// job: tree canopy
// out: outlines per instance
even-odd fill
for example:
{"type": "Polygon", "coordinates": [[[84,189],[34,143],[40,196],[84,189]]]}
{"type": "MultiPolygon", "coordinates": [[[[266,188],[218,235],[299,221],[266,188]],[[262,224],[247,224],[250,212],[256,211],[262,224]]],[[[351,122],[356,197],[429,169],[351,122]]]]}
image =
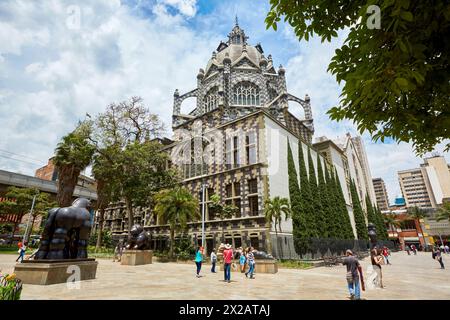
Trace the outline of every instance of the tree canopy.
{"type": "Polygon", "coordinates": [[[154,197],[158,191],[174,186],[176,179],[175,171],[165,168],[169,155],[162,151],[162,146],[157,139],[163,132],[164,128],[157,115],[150,113],[149,109],[145,107],[140,97],[132,97],[131,99],[118,103],[113,103],[108,106],[106,111],[98,115],[93,122],[93,131],[89,139],[95,147],[96,153],[94,160],[93,174],[95,178],[101,180],[108,185],[107,190],[102,190],[109,200],[114,201],[124,200],[127,211],[129,236],[134,220],[133,208],[137,206],[144,207],[152,207],[154,203],[154,197]]]}
{"type": "MultiPolygon", "coordinates": [[[[389,137],[397,141],[411,142],[419,155],[433,150],[435,145],[450,138],[450,46],[450,3],[446,1],[375,0],[333,1],[312,0],[308,1],[270,0],[271,8],[266,17],[266,27],[276,29],[282,18],[293,27],[298,38],[307,40],[316,34],[323,41],[338,37],[338,31],[348,30],[348,35],[342,47],[336,50],[328,69],[336,78],[339,83],[343,82],[340,105],[330,109],[328,113],[333,120],[349,119],[354,121],[360,132],[368,131],[374,140],[382,140],[389,137]]],[[[450,142],[446,149],[450,149],[450,142]]]]}
{"type": "Polygon", "coordinates": [[[57,197],[57,201],[60,207],[66,207],[71,205],[74,190],[76,186],[80,174],[91,162],[95,150],[94,146],[90,143],[89,138],[92,128],[90,122],[86,121],[79,123],[77,127],[71,132],[62,138],[60,142],[58,143],[53,161],[58,171],[58,178],[57,182],[58,186],[57,197]]]}
{"type": "Polygon", "coordinates": [[[176,230],[186,230],[188,222],[200,219],[199,205],[198,200],[193,197],[189,190],[183,187],[175,187],[177,188],[161,190],[155,196],[156,203],[155,210],[162,223],[166,223],[170,225],[170,256],[173,257],[173,248],[176,230]]]}

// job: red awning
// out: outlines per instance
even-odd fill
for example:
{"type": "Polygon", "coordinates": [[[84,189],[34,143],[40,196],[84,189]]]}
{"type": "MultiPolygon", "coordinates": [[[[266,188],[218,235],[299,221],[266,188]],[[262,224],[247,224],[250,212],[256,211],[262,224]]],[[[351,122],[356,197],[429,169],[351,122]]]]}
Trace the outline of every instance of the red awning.
{"type": "MultiPolygon", "coordinates": [[[[20,215],[10,214],[0,214],[0,223],[20,223],[20,222],[22,218],[20,215]]],[[[15,201],[15,199],[12,199],[0,197],[0,202],[11,201],[15,201]]]]}

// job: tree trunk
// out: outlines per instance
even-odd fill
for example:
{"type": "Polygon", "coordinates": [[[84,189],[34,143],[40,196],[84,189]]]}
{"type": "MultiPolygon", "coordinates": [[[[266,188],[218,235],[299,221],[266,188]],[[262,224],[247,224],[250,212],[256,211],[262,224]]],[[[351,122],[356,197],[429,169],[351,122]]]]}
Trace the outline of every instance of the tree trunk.
{"type": "Polygon", "coordinates": [[[57,200],[59,207],[67,207],[71,205],[73,196],[74,190],[77,184],[79,175],[80,175],[80,170],[76,169],[72,166],[62,166],[58,168],[58,181],[57,200]]]}
{"type": "Polygon", "coordinates": [[[267,249],[268,253],[273,255],[272,245],[270,237],[270,234],[272,225],[269,221],[267,224],[267,229],[266,233],[267,249]]]}
{"type": "Polygon", "coordinates": [[[276,224],[275,226],[276,239],[277,249],[278,251],[279,249],[278,253],[278,257],[281,261],[282,252],[281,248],[279,244],[278,233],[276,228],[276,224]]]}
{"type": "Polygon", "coordinates": [[[105,210],[106,209],[102,208],[100,210],[99,219],[99,223],[97,239],[96,246],[96,250],[100,249],[102,242],[102,241],[103,223],[105,210]]]}
{"type": "Polygon", "coordinates": [[[130,199],[126,198],[125,198],[127,214],[128,216],[128,241],[130,244],[131,238],[131,229],[133,225],[133,221],[134,221],[132,204],[130,199]]]}
{"type": "Polygon", "coordinates": [[[169,254],[170,258],[173,258],[173,253],[174,237],[174,232],[175,234],[174,230],[175,226],[170,226],[170,243],[169,254]]]}

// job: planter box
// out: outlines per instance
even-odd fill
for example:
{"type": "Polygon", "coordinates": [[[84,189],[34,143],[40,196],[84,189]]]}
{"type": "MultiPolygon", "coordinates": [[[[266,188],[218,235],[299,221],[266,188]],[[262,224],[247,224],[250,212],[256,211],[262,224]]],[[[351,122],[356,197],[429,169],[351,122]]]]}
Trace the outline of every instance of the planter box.
{"type": "Polygon", "coordinates": [[[21,263],[16,264],[14,272],[18,278],[25,284],[48,285],[61,283],[65,283],[68,279],[76,275],[75,271],[78,267],[80,272],[79,276],[79,280],[88,280],[95,279],[98,262],[93,259],[70,259],[68,260],[25,260],[21,263]]]}
{"type": "Polygon", "coordinates": [[[139,265],[152,264],[152,260],[153,252],[152,250],[127,250],[122,254],[121,261],[121,265],[139,265]]]}

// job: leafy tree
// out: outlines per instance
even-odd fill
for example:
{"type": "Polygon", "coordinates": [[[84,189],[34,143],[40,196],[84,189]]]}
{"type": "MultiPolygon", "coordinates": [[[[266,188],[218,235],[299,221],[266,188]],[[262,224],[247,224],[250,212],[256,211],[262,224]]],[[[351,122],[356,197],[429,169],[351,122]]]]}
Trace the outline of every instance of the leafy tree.
{"type": "Polygon", "coordinates": [[[172,188],[177,183],[176,174],[173,170],[167,170],[166,165],[169,155],[161,150],[161,144],[155,139],[163,133],[163,127],[157,115],[153,114],[144,106],[141,97],[133,97],[128,101],[124,101],[118,104],[110,104],[105,112],[96,117],[94,125],[95,130],[89,138],[96,148],[96,152],[102,156],[101,160],[103,168],[99,175],[106,178],[106,182],[111,191],[113,201],[124,200],[128,219],[128,237],[131,237],[131,228],[134,222],[133,207],[153,207],[156,193],[165,188],[172,188]]]}
{"type": "Polygon", "coordinates": [[[319,190],[318,183],[316,177],[314,165],[311,154],[311,150],[308,146],[308,150],[309,182],[309,187],[312,199],[311,206],[313,210],[314,220],[315,229],[317,234],[317,237],[321,237],[323,233],[323,216],[321,198],[319,194],[319,190]]]}
{"type": "Polygon", "coordinates": [[[446,202],[437,210],[437,214],[436,219],[437,221],[448,220],[450,223],[450,202],[446,202]]]}
{"type": "Polygon", "coordinates": [[[381,239],[386,240],[390,239],[389,238],[389,237],[386,226],[384,222],[384,216],[380,209],[376,206],[374,205],[373,209],[374,211],[377,223],[377,230],[379,230],[379,234],[381,239]]]}
{"type": "Polygon", "coordinates": [[[110,182],[115,179],[114,173],[116,172],[110,168],[110,163],[102,154],[98,153],[94,156],[92,171],[97,183],[97,209],[99,212],[98,227],[96,239],[96,250],[100,249],[104,238],[103,236],[99,236],[104,234],[103,228],[105,211],[114,198],[114,192],[117,190],[114,190],[115,184],[110,182]]]}
{"type": "Polygon", "coordinates": [[[342,237],[345,239],[354,239],[354,236],[350,218],[344,196],[341,184],[336,169],[334,171],[335,183],[337,199],[337,203],[340,209],[341,219],[342,237]]]}
{"type": "Polygon", "coordinates": [[[375,215],[375,211],[373,207],[369,197],[367,193],[365,197],[366,206],[366,210],[368,223],[371,223],[375,225],[377,231],[379,231],[377,221],[375,215]]]}
{"type": "Polygon", "coordinates": [[[292,214],[293,226],[293,232],[294,244],[296,252],[300,254],[304,254],[308,245],[307,235],[305,231],[307,226],[306,225],[306,221],[304,216],[302,213],[302,203],[298,178],[293,157],[292,151],[288,140],[288,179],[289,191],[292,214]]]}
{"type": "Polygon", "coordinates": [[[316,0],[306,1],[270,0],[272,7],[266,18],[266,27],[277,29],[277,24],[282,18],[293,27],[298,38],[307,40],[314,35],[318,35],[324,41],[338,36],[338,30],[349,29],[348,36],[341,48],[336,50],[328,69],[334,75],[339,83],[344,81],[340,106],[333,108],[327,112],[333,120],[351,119],[356,123],[360,132],[368,131],[375,140],[391,137],[397,141],[412,142],[418,155],[431,151],[436,144],[450,138],[450,112],[449,106],[450,82],[450,4],[446,1],[425,0],[421,1],[398,0],[356,1],[328,1],[316,0]],[[372,5],[378,5],[380,26],[375,25],[372,5]]]}
{"type": "Polygon", "coordinates": [[[328,226],[329,216],[331,211],[330,202],[328,201],[328,197],[327,186],[325,180],[321,162],[318,154],[317,153],[318,188],[318,192],[317,197],[321,210],[319,211],[320,215],[316,220],[317,224],[316,224],[318,231],[320,237],[325,238],[329,238],[330,236],[328,226]]]}
{"type": "Polygon", "coordinates": [[[58,143],[53,160],[58,172],[58,178],[57,182],[58,186],[57,197],[57,202],[60,207],[66,207],[71,205],[74,190],[77,184],[79,175],[90,163],[95,150],[89,139],[92,128],[90,122],[81,122],[74,131],[63,137],[61,141],[58,143]]]}
{"type": "Polygon", "coordinates": [[[156,204],[154,209],[162,223],[167,223],[170,227],[170,248],[169,255],[173,258],[173,250],[174,246],[175,232],[179,230],[186,230],[188,221],[192,221],[200,218],[199,205],[198,200],[194,198],[190,192],[186,188],[180,187],[162,190],[157,193],[155,197],[156,204]]]}
{"type": "Polygon", "coordinates": [[[225,240],[225,219],[230,219],[233,215],[237,213],[238,209],[238,208],[232,205],[224,205],[220,202],[220,198],[218,195],[215,194],[210,197],[211,203],[208,204],[209,208],[209,212],[215,215],[216,216],[218,216],[221,221],[222,229],[222,241],[224,244],[225,240]]]}
{"type": "MultiPolygon", "coordinates": [[[[291,216],[291,210],[289,202],[289,199],[277,196],[272,199],[266,199],[265,204],[265,208],[264,210],[266,221],[271,225],[273,221],[276,235],[277,244],[279,243],[278,238],[277,224],[280,232],[282,232],[281,223],[283,216],[285,220],[289,219],[291,216]]],[[[281,246],[280,249],[279,247],[281,255],[281,246]]]]}
{"type": "Polygon", "coordinates": [[[340,219],[339,208],[336,207],[336,201],[334,184],[331,176],[329,171],[327,167],[325,167],[325,177],[327,197],[328,206],[329,210],[328,214],[327,223],[328,234],[329,238],[341,238],[341,232],[340,219]]]}
{"type": "Polygon", "coordinates": [[[350,188],[351,190],[353,212],[358,239],[368,239],[368,232],[367,227],[364,216],[363,210],[362,210],[358,194],[356,188],[355,182],[352,179],[350,188]]]}
{"type": "Polygon", "coordinates": [[[318,236],[315,224],[315,219],[314,212],[313,203],[308,176],[308,173],[306,168],[302,145],[301,140],[298,145],[299,172],[300,180],[300,185],[301,205],[302,209],[301,213],[304,215],[306,224],[306,237],[310,239],[318,236]]]}
{"type": "MultiPolygon", "coordinates": [[[[26,235],[25,234],[25,239],[29,239],[29,235],[31,234],[35,219],[41,215],[45,215],[49,209],[56,207],[56,203],[52,201],[49,194],[41,192],[37,189],[33,188],[29,188],[9,187],[5,195],[10,200],[2,202],[0,202],[0,214],[12,214],[18,216],[18,220],[20,221],[24,215],[29,214],[32,206],[34,196],[36,196],[32,216],[31,226],[26,235]]],[[[12,237],[17,227],[17,222],[12,231],[12,237]]]]}
{"type": "Polygon", "coordinates": [[[386,227],[381,213],[378,209],[378,208],[373,205],[368,194],[367,193],[365,199],[366,205],[366,209],[368,222],[374,224],[376,229],[377,234],[377,238],[383,240],[387,240],[388,237],[386,227]]]}

